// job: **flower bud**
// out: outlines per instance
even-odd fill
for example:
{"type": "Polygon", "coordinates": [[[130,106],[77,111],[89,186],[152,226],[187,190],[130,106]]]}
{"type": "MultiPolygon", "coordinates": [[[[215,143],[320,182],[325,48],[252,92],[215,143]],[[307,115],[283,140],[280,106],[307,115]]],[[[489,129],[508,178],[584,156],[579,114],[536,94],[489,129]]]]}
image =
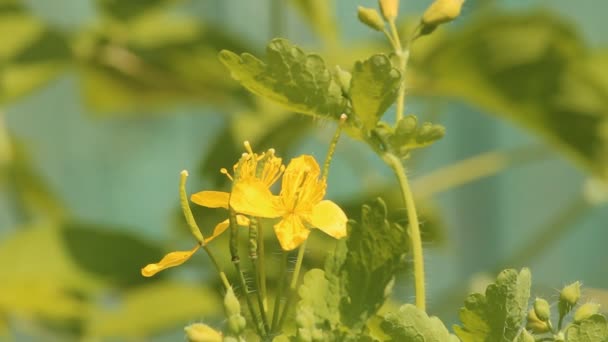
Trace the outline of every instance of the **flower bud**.
{"type": "Polygon", "coordinates": [[[574,322],[578,322],[582,321],[599,312],[600,305],[595,303],[586,303],[582,305],[575,311],[574,316],[574,322]]]}
{"type": "Polygon", "coordinates": [[[398,13],[399,4],[399,0],[379,0],[379,6],[381,10],[383,17],[388,21],[394,20],[397,17],[398,13]]]}
{"type": "Polygon", "coordinates": [[[230,331],[237,334],[241,332],[245,329],[246,325],[246,319],[242,316],[239,314],[235,315],[233,315],[228,318],[228,326],[230,331]]]}
{"type": "Polygon", "coordinates": [[[581,295],[580,288],[581,284],[577,281],[563,288],[560,294],[559,304],[558,304],[560,316],[561,317],[565,316],[577,303],[581,295]]]}
{"type": "Polygon", "coordinates": [[[422,23],[427,26],[436,26],[453,20],[460,15],[461,10],[464,0],[435,0],[428,8],[423,15],[422,19],[422,23]]]}
{"type": "Polygon", "coordinates": [[[369,27],[375,30],[380,31],[384,31],[384,21],[380,15],[375,9],[358,6],[358,19],[363,23],[369,27]]]}
{"type": "Polygon", "coordinates": [[[538,318],[534,309],[530,309],[528,313],[527,320],[526,329],[530,330],[533,332],[538,334],[546,332],[550,330],[548,325],[547,323],[542,321],[538,318]]]}
{"type": "Polygon", "coordinates": [[[236,297],[232,288],[233,287],[229,287],[224,298],[224,306],[228,317],[235,315],[239,315],[240,313],[240,303],[238,299],[236,297]]]}
{"type": "Polygon", "coordinates": [[[540,298],[536,298],[535,302],[534,303],[534,311],[537,317],[540,321],[547,322],[550,318],[550,306],[548,302],[544,299],[540,298]]]}
{"type": "Polygon", "coordinates": [[[222,342],[223,338],[221,333],[217,331],[205,324],[199,323],[195,323],[183,328],[186,333],[187,340],[190,342],[222,342]]]}

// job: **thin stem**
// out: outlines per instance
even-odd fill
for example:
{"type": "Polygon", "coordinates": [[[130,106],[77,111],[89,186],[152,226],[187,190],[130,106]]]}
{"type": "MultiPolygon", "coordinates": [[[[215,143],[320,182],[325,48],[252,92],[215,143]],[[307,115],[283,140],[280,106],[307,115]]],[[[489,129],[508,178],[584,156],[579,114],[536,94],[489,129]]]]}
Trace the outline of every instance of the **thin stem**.
{"type": "Polygon", "coordinates": [[[249,226],[249,256],[251,261],[253,274],[256,281],[257,290],[256,292],[256,296],[261,317],[264,328],[266,334],[268,334],[270,328],[269,328],[265,306],[264,299],[261,289],[261,275],[259,271],[258,267],[260,260],[258,253],[259,249],[259,227],[257,218],[251,216],[249,226]]]}
{"type": "Polygon", "coordinates": [[[336,149],[337,144],[341,135],[342,128],[347,119],[346,113],[340,116],[340,121],[332,139],[329,146],[327,155],[323,165],[322,180],[326,180],[329,172],[329,168],[334,154],[336,149]]]}
{"type": "Polygon", "coordinates": [[[227,290],[230,286],[231,287],[225,273],[220,265],[217,261],[210,249],[209,249],[207,244],[203,244],[202,246],[205,251],[209,257],[216,269],[225,288],[227,290]]]}
{"type": "Polygon", "coordinates": [[[277,290],[273,312],[273,316],[271,326],[271,335],[276,331],[279,315],[281,298],[283,294],[284,287],[284,280],[286,276],[288,253],[283,251],[282,256],[283,256],[281,262],[279,274],[279,282],[277,290]]]}
{"type": "Polygon", "coordinates": [[[259,336],[264,336],[262,329],[260,327],[260,321],[255,311],[251,298],[250,299],[248,288],[242,271],[240,265],[240,257],[238,253],[238,226],[236,218],[236,214],[234,210],[230,209],[229,219],[230,225],[230,249],[231,259],[237,273],[240,285],[243,289],[248,309],[252,318],[253,323],[257,332],[259,336]]]}
{"type": "Polygon", "coordinates": [[[410,237],[411,241],[414,267],[415,293],[416,295],[415,300],[417,308],[426,311],[426,305],[425,276],[422,244],[419,223],[413,196],[408,181],[405,170],[400,159],[392,154],[388,153],[383,156],[384,161],[389,165],[394,172],[398,180],[406,207],[410,232],[410,237]]]}
{"type": "Polygon", "coordinates": [[[264,235],[263,227],[258,219],[256,218],[258,229],[257,241],[258,249],[258,254],[257,265],[259,284],[259,291],[261,295],[263,303],[263,313],[265,316],[268,310],[267,298],[267,294],[266,277],[264,259],[265,261],[264,235]]]}
{"type": "Polygon", "coordinates": [[[299,249],[297,258],[296,263],[289,288],[289,291],[287,299],[276,330],[280,330],[288,314],[290,308],[295,298],[296,287],[298,281],[304,254],[305,253],[306,245],[308,240],[305,240],[299,249]]]}
{"type": "Polygon", "coordinates": [[[389,20],[389,25],[391,32],[392,39],[389,40],[393,46],[396,55],[399,61],[399,70],[402,76],[400,86],[397,97],[396,104],[396,121],[398,121],[402,118],[404,113],[405,99],[405,76],[406,68],[409,57],[409,49],[404,50],[402,47],[401,42],[394,18],[393,20],[389,20]]]}

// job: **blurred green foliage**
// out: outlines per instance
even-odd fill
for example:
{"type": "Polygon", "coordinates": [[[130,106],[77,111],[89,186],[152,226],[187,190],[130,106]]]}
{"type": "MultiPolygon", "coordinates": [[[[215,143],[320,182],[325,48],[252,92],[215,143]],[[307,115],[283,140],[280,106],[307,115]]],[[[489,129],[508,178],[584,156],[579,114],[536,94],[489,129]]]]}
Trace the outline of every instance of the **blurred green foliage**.
{"type": "MultiPolygon", "coordinates": [[[[227,180],[217,170],[231,165],[242,152],[240,142],[246,138],[259,148],[279,147],[291,151],[311,130],[315,123],[287,113],[295,111],[337,118],[346,110],[337,69],[314,54],[308,55],[284,40],[275,40],[262,58],[223,52],[218,60],[220,50],[260,54],[261,50],[225,29],[176,10],[181,2],[168,0],[138,1],[97,0],[98,17],[75,32],[66,32],[43,21],[20,0],[0,0],[0,103],[4,108],[30,95],[63,73],[73,72],[78,76],[84,101],[98,116],[136,114],[138,109],[187,103],[205,105],[225,114],[236,113],[218,136],[199,165],[198,175],[220,188],[227,180]],[[285,71],[268,70],[260,60],[278,58],[277,51],[293,56],[283,66],[295,70],[293,90],[259,86],[260,76],[271,83],[285,71]],[[249,90],[267,95],[284,106],[253,97],[231,79],[223,61],[249,90]],[[325,77],[313,86],[302,71],[311,68],[325,77]],[[315,93],[319,87],[335,96],[300,98],[302,89],[315,93]]],[[[137,270],[146,263],[159,258],[167,247],[144,241],[120,228],[78,221],[49,188],[30,161],[24,146],[3,127],[4,116],[0,113],[0,189],[8,196],[15,222],[11,235],[0,241],[0,259],[9,262],[0,274],[0,334],[8,331],[15,322],[25,321],[48,327],[48,334],[81,338],[146,338],[172,329],[195,317],[216,317],[221,308],[214,289],[187,281],[140,278],[137,270]]],[[[487,10],[471,16],[456,29],[420,40],[414,49],[406,81],[413,94],[441,98],[457,98],[510,121],[546,141],[593,176],[608,179],[608,53],[590,48],[568,22],[550,13],[505,13],[487,10]]],[[[395,77],[379,80],[370,79],[366,69],[389,66],[356,61],[369,45],[335,49],[340,39],[332,1],[296,0],[286,3],[295,7],[324,44],[332,63],[339,60],[344,71],[352,71],[353,111],[382,113],[394,95],[395,77]],[[377,91],[365,98],[358,89],[358,82],[377,82],[377,91]]],[[[367,283],[376,299],[374,311],[384,302],[383,291],[390,279],[375,284],[369,279],[378,263],[395,269],[398,256],[387,251],[375,260],[353,259],[336,267],[364,268],[370,272],[360,275],[361,279],[340,279],[346,283],[367,283]]],[[[350,293],[355,300],[343,308],[344,321],[353,325],[368,308],[356,301],[368,293],[350,293]]],[[[362,193],[345,205],[351,218],[359,216],[360,204],[379,193],[362,193]]],[[[428,241],[437,241],[444,231],[440,223],[423,227],[428,231],[428,241]]],[[[595,322],[590,321],[573,326],[568,334],[581,334],[595,322]]],[[[380,217],[396,215],[376,203],[371,211],[380,217]]],[[[390,204],[393,183],[387,182],[379,190],[390,204]]],[[[304,282],[319,286],[319,270],[308,273],[304,282]]],[[[321,319],[337,325],[332,306],[321,319]]],[[[204,214],[200,225],[211,226],[215,218],[204,214]]],[[[430,222],[441,222],[438,215],[427,214],[430,222]]],[[[362,226],[369,220],[369,210],[362,215],[362,226]]],[[[469,311],[493,306],[490,301],[469,311]]],[[[355,244],[358,237],[355,233],[346,244],[355,244]]],[[[489,323],[491,335],[500,329],[489,323]]],[[[427,323],[429,317],[417,317],[427,323]]],[[[383,243],[386,236],[376,236],[383,243]]],[[[400,322],[393,323],[398,331],[400,322]]]]}

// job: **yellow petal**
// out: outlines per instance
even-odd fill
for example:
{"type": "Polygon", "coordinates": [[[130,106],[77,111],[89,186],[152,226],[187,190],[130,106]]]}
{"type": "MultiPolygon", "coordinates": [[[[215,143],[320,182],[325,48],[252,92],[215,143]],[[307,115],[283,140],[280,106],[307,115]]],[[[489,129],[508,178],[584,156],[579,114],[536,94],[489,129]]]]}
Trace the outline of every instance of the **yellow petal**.
{"type": "Polygon", "coordinates": [[[320,174],[320,168],[314,157],[307,155],[303,155],[292,159],[286,168],[283,175],[282,186],[282,194],[288,197],[296,196],[297,195],[290,192],[298,190],[302,185],[303,178],[307,176],[315,180],[320,174]]]}
{"type": "Polygon", "coordinates": [[[198,249],[201,245],[196,245],[192,250],[188,251],[178,251],[169,253],[162,258],[158,263],[149,264],[140,270],[143,277],[150,277],[163,270],[172,267],[178,266],[182,264],[190,258],[198,249]]]}
{"type": "Polygon", "coordinates": [[[296,248],[306,240],[310,232],[310,230],[305,227],[299,216],[291,214],[285,217],[278,223],[274,227],[275,233],[278,239],[282,249],[288,251],[296,248]]]}
{"type": "Polygon", "coordinates": [[[319,229],[331,236],[338,239],[346,236],[347,228],[347,219],[346,215],[338,205],[331,201],[327,200],[323,200],[314,207],[312,212],[311,223],[314,227],[319,229]]]}
{"type": "MultiPolygon", "coordinates": [[[[226,219],[215,226],[212,236],[209,237],[205,239],[205,243],[208,243],[226,231],[229,226],[229,219],[226,219]]],[[[241,215],[237,215],[237,224],[241,226],[248,226],[249,224],[249,219],[246,217],[241,215]]]]}
{"type": "Polygon", "coordinates": [[[234,185],[230,199],[230,206],[237,212],[243,214],[260,217],[273,218],[281,216],[281,214],[277,205],[278,201],[272,194],[268,188],[259,180],[252,179],[250,180],[237,181],[234,185]]]}
{"type": "Polygon", "coordinates": [[[223,208],[228,209],[230,194],[226,192],[214,191],[202,191],[197,193],[196,193],[191,196],[191,201],[198,205],[210,208],[223,208]]]}

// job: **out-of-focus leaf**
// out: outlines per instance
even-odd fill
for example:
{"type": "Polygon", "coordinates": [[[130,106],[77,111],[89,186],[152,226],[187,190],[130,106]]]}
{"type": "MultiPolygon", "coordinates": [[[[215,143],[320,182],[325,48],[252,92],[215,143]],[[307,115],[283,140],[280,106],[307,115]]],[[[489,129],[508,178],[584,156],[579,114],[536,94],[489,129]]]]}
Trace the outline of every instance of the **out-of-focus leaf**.
{"type": "Polygon", "coordinates": [[[442,125],[425,122],[419,126],[417,117],[413,115],[409,115],[402,118],[396,123],[395,128],[383,122],[379,122],[377,126],[373,129],[370,143],[373,148],[381,153],[390,152],[403,159],[407,158],[412,150],[428,146],[440,139],[445,135],[445,129],[442,125]]]}
{"type": "Polygon", "coordinates": [[[307,54],[286,40],[282,39],[273,39],[267,48],[267,61],[265,62],[246,52],[240,56],[228,50],[221,51],[220,60],[230,71],[233,77],[251,92],[276,102],[288,110],[313,116],[339,119],[340,115],[345,112],[347,103],[336,76],[326,67],[322,58],[315,54],[307,54]]]}
{"type": "Polygon", "coordinates": [[[465,307],[461,308],[459,316],[463,326],[454,326],[455,334],[464,342],[512,341],[517,335],[522,326],[527,311],[530,292],[531,280],[530,271],[525,268],[518,272],[513,269],[504,270],[498,276],[495,283],[488,286],[484,295],[479,293],[475,293],[468,296],[465,302],[465,307]]]}
{"type": "Polygon", "coordinates": [[[84,94],[88,104],[98,111],[106,112],[130,110],[144,108],[153,108],[182,101],[201,102],[229,108],[239,102],[247,101],[247,94],[228,75],[217,59],[218,50],[227,46],[237,50],[243,49],[242,43],[230,36],[211,27],[204,27],[199,23],[186,17],[172,17],[162,13],[152,13],[138,18],[122,25],[106,25],[96,30],[85,32],[78,38],[76,50],[83,61],[81,68],[83,79],[84,94]]]}
{"type": "Polygon", "coordinates": [[[340,317],[339,304],[341,294],[338,287],[332,286],[325,276],[325,271],[318,269],[312,269],[307,272],[304,277],[303,282],[298,291],[301,299],[296,310],[296,320],[299,335],[307,334],[310,336],[325,337],[327,340],[327,334],[336,329],[340,322],[340,317]]]}
{"type": "Polygon", "coordinates": [[[457,342],[460,340],[455,336],[450,334],[441,320],[434,316],[430,317],[423,311],[418,309],[413,305],[409,304],[405,304],[395,313],[390,313],[385,316],[384,321],[381,325],[385,334],[389,335],[393,341],[413,341],[436,342],[457,342]]]}
{"type": "Polygon", "coordinates": [[[571,342],[593,341],[604,342],[608,341],[608,323],[605,317],[599,314],[596,314],[580,322],[573,323],[566,331],[566,341],[571,342]]]}
{"type": "Polygon", "coordinates": [[[360,328],[380,307],[391,293],[395,275],[405,264],[403,257],[408,250],[408,239],[405,230],[400,226],[387,220],[387,207],[380,198],[368,205],[363,205],[360,224],[350,220],[348,238],[340,241],[335,253],[326,260],[326,276],[330,281],[338,284],[346,297],[340,304],[340,310],[342,321],[347,326],[360,328]]]}
{"type": "Polygon", "coordinates": [[[103,338],[115,338],[140,339],[158,334],[194,321],[198,321],[205,317],[216,316],[221,312],[222,308],[220,297],[217,293],[206,288],[165,281],[161,281],[131,289],[120,296],[119,303],[108,307],[99,306],[95,308],[89,318],[87,332],[90,337],[103,338]]]}
{"type": "Polygon", "coordinates": [[[127,1],[117,0],[97,0],[97,5],[105,14],[121,20],[126,20],[146,14],[147,11],[154,10],[161,10],[163,6],[178,2],[180,0],[131,0],[127,1]]]}
{"type": "Polygon", "coordinates": [[[143,266],[162,257],[162,250],[156,246],[145,242],[132,235],[102,226],[73,223],[66,223],[61,230],[61,235],[67,252],[78,266],[84,270],[116,285],[123,286],[130,286],[140,284],[150,280],[141,277],[139,270],[143,266]]]}
{"type": "Polygon", "coordinates": [[[394,101],[401,83],[401,74],[397,69],[393,67],[389,58],[384,55],[375,55],[362,62],[360,61],[356,62],[352,72],[352,77],[350,89],[350,97],[353,109],[357,117],[361,119],[364,128],[370,130],[375,127],[378,121],[394,101]]]}
{"type": "Polygon", "coordinates": [[[412,89],[421,93],[459,97],[522,126],[541,136],[592,172],[603,178],[608,177],[608,135],[605,128],[608,124],[608,74],[601,68],[607,64],[603,58],[586,58],[589,54],[581,39],[568,24],[548,14],[543,13],[521,14],[496,14],[486,13],[483,17],[453,34],[446,34],[430,48],[423,49],[417,54],[414,48],[412,59],[412,89]]]}
{"type": "Polygon", "coordinates": [[[19,2],[0,3],[0,40],[3,44],[0,48],[0,103],[5,103],[19,97],[44,84],[60,72],[71,58],[71,54],[66,37],[62,34],[45,26],[41,21],[27,13],[19,2]]]}
{"type": "Polygon", "coordinates": [[[337,19],[335,16],[333,7],[334,5],[334,1],[328,0],[293,0],[291,1],[313,28],[323,39],[329,43],[335,43],[337,39],[337,19]]]}
{"type": "Polygon", "coordinates": [[[37,219],[48,219],[59,220],[66,215],[66,210],[59,199],[51,191],[41,176],[36,173],[23,146],[17,141],[7,136],[7,157],[11,158],[4,163],[0,163],[0,190],[5,190],[10,197],[13,204],[13,212],[18,216],[17,221],[30,222],[37,219]]]}
{"type": "Polygon", "coordinates": [[[3,241],[0,247],[0,260],[3,260],[5,265],[0,273],[0,312],[27,317],[39,317],[51,319],[72,319],[80,317],[87,309],[87,304],[83,300],[83,296],[94,293],[102,286],[98,279],[87,274],[80,269],[66,253],[60,232],[56,227],[46,226],[36,226],[22,229],[3,241]]]}

